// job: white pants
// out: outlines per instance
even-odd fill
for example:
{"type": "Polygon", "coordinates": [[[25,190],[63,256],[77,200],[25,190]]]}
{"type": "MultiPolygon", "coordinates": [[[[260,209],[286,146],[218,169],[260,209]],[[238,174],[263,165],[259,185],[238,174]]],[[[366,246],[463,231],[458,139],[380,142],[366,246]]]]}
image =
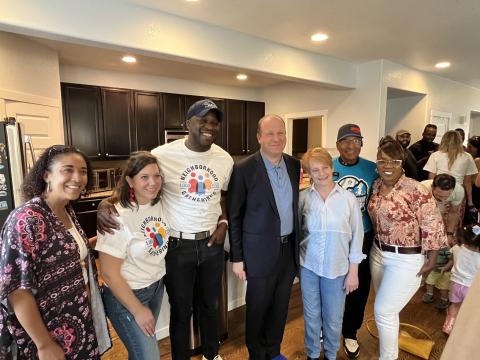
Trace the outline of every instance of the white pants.
{"type": "Polygon", "coordinates": [[[399,313],[403,309],[419,288],[421,281],[421,277],[417,277],[416,275],[424,264],[426,258],[421,254],[400,254],[381,251],[375,243],[372,247],[370,257],[370,264],[372,280],[376,294],[374,306],[374,313],[379,335],[380,349],[380,360],[394,360],[398,358],[399,313]]]}

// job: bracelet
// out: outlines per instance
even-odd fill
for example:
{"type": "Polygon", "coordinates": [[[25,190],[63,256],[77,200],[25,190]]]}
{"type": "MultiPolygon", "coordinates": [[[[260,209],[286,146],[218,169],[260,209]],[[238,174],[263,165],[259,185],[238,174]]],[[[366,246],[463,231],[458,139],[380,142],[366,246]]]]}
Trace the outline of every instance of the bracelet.
{"type": "Polygon", "coordinates": [[[217,226],[221,224],[221,223],[225,223],[227,227],[227,229],[229,225],[228,220],[224,219],[220,220],[219,220],[217,224],[217,226]]]}

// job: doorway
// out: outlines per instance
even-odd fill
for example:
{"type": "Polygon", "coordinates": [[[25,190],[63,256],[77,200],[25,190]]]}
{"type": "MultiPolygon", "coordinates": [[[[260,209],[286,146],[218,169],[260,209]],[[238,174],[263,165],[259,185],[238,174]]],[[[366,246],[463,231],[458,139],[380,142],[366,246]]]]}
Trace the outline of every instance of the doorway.
{"type": "Polygon", "coordinates": [[[473,109],[470,113],[470,120],[469,133],[469,137],[474,136],[480,136],[480,111],[473,111],[473,109]]]}
{"type": "Polygon", "coordinates": [[[298,113],[293,113],[284,115],[287,131],[287,144],[285,150],[285,152],[301,160],[302,155],[310,148],[322,146],[326,144],[326,118],[327,112],[325,109],[320,111],[298,113]]]}

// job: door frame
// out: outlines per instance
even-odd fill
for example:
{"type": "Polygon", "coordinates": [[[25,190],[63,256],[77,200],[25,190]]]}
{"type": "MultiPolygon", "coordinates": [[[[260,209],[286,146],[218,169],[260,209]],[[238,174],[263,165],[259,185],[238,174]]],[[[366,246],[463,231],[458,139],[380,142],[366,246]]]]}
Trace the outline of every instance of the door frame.
{"type": "Polygon", "coordinates": [[[321,141],[323,147],[326,143],[327,123],[327,118],[328,110],[317,110],[313,111],[289,113],[283,115],[285,122],[287,134],[287,141],[285,149],[285,153],[292,155],[292,143],[293,125],[293,121],[296,119],[308,118],[317,117],[322,117],[322,137],[321,141]]]}

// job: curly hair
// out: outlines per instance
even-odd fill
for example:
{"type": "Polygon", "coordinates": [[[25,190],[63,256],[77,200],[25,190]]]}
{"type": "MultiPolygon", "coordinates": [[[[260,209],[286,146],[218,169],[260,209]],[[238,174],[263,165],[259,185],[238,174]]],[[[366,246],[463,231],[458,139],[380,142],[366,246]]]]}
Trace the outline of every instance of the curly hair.
{"type": "Polygon", "coordinates": [[[474,248],[478,251],[480,251],[480,229],[479,224],[471,224],[459,229],[459,234],[457,235],[460,235],[461,243],[474,248]]]}
{"type": "MultiPolygon", "coordinates": [[[[139,151],[131,153],[127,162],[125,168],[117,185],[115,191],[121,205],[126,208],[133,208],[133,205],[138,205],[137,201],[134,197],[134,204],[130,202],[130,187],[126,179],[126,177],[132,178],[138,174],[142,169],[148,165],[152,164],[156,164],[160,170],[157,158],[149,152],[145,151],[139,151]]],[[[151,205],[155,205],[160,199],[160,190],[155,199],[152,200],[151,205]]]]}
{"type": "Polygon", "coordinates": [[[403,148],[400,143],[391,136],[388,135],[380,139],[378,149],[377,156],[379,156],[382,152],[392,158],[392,159],[405,161],[405,152],[403,148]]]}
{"type": "Polygon", "coordinates": [[[47,185],[44,179],[45,174],[47,171],[51,171],[51,168],[54,163],[57,156],[67,154],[78,154],[83,158],[87,166],[87,181],[86,190],[87,192],[91,190],[93,185],[93,175],[91,162],[83,152],[71,146],[59,145],[53,145],[46,149],[41,155],[27,174],[21,186],[22,197],[25,202],[35,197],[40,195],[45,192],[47,185]]]}

